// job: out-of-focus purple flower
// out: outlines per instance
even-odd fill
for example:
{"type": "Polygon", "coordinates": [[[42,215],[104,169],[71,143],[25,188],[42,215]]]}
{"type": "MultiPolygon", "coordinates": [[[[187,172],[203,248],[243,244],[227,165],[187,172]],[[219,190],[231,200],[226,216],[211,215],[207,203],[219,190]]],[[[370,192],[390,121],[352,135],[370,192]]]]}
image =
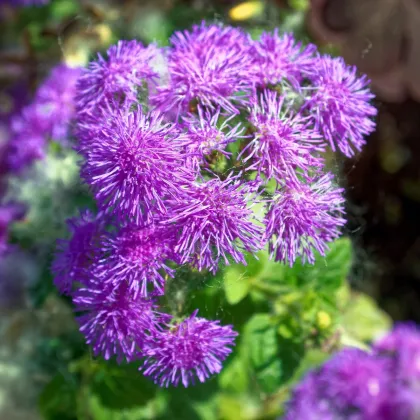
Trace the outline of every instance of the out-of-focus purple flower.
{"type": "Polygon", "coordinates": [[[45,136],[50,126],[50,120],[45,115],[40,107],[35,103],[25,107],[20,114],[15,115],[11,120],[10,125],[10,138],[6,152],[6,160],[9,170],[15,172],[19,172],[34,161],[45,157],[46,149],[46,140],[45,136]]]}
{"type": "Polygon", "coordinates": [[[229,177],[224,181],[216,179],[201,183],[192,183],[184,192],[182,199],[173,200],[171,210],[173,214],[169,219],[169,223],[175,223],[180,231],[180,235],[175,250],[181,257],[181,263],[189,263],[201,270],[206,268],[216,273],[220,259],[229,264],[228,256],[232,257],[235,262],[246,264],[243,251],[256,252],[262,248],[260,227],[255,224],[254,213],[247,202],[256,196],[248,186],[236,177],[229,177]]]}
{"type": "Polygon", "coordinates": [[[267,240],[269,241],[269,248],[271,256],[277,261],[287,262],[292,266],[297,257],[302,257],[303,262],[308,262],[313,264],[315,259],[314,250],[318,251],[321,255],[325,255],[328,243],[340,236],[340,228],[345,224],[345,220],[341,217],[344,213],[344,206],[343,189],[334,187],[332,173],[327,173],[310,185],[297,182],[287,182],[285,186],[274,195],[265,219],[267,240]]]}
{"type": "Polygon", "coordinates": [[[10,249],[10,245],[8,243],[8,237],[9,225],[14,221],[22,218],[25,212],[23,206],[14,204],[8,204],[4,205],[0,205],[0,257],[6,253],[10,249]]]}
{"type": "Polygon", "coordinates": [[[174,249],[176,243],[175,231],[173,227],[165,227],[156,225],[140,226],[132,224],[128,224],[105,236],[101,244],[101,260],[95,268],[101,280],[116,286],[123,282],[127,282],[129,286],[127,292],[133,293],[135,297],[139,294],[144,297],[151,293],[153,295],[160,295],[164,294],[165,274],[174,277],[174,270],[165,264],[169,260],[177,260],[174,249]]]}
{"type": "Polygon", "coordinates": [[[164,199],[178,193],[179,186],[191,175],[183,168],[184,158],[181,152],[181,144],[178,138],[178,130],[174,127],[163,122],[163,118],[159,113],[153,112],[146,114],[140,109],[132,112],[123,111],[116,114],[114,121],[105,121],[96,139],[91,145],[88,155],[82,169],[82,175],[87,184],[91,186],[100,207],[122,218],[143,216],[147,219],[150,215],[151,209],[164,214],[165,210],[164,199]]]}
{"type": "Polygon", "coordinates": [[[57,251],[52,266],[52,271],[54,274],[54,283],[61,294],[70,294],[76,283],[84,282],[89,274],[89,269],[99,251],[98,246],[98,241],[99,237],[102,232],[102,221],[100,216],[95,216],[89,211],[86,210],[81,212],[79,217],[75,217],[68,220],[67,224],[71,234],[70,238],[66,240],[60,238],[57,242],[57,251]]]}
{"type": "Polygon", "coordinates": [[[374,130],[375,124],[372,119],[377,113],[377,109],[369,102],[375,97],[368,88],[369,80],[364,76],[358,77],[356,66],[347,66],[342,58],[333,58],[329,56],[322,56],[317,59],[316,71],[312,72],[309,77],[312,85],[307,91],[309,96],[304,107],[312,116],[316,127],[323,135],[334,151],[338,148],[343,154],[349,157],[354,156],[355,150],[360,151],[365,142],[364,138],[374,130]]]}
{"type": "Polygon", "coordinates": [[[82,72],[82,68],[72,68],[64,64],[60,64],[53,69],[49,76],[39,88],[37,92],[34,100],[37,105],[44,115],[46,119],[50,121],[49,134],[55,140],[66,140],[69,133],[69,123],[75,115],[75,104],[76,82],[82,72]]]}
{"type": "Polygon", "coordinates": [[[5,4],[16,7],[40,6],[48,4],[51,1],[49,0],[0,0],[0,5],[5,4]]]}
{"type": "Polygon", "coordinates": [[[232,128],[229,124],[233,116],[226,119],[220,124],[219,122],[220,114],[220,108],[216,112],[204,111],[199,105],[198,110],[198,117],[191,115],[183,119],[183,126],[186,131],[186,139],[184,143],[186,151],[187,166],[197,172],[201,165],[205,163],[205,157],[216,151],[228,157],[230,154],[225,150],[227,145],[243,137],[244,128],[239,123],[232,128]]]}
{"type": "Polygon", "coordinates": [[[401,324],[395,328],[392,332],[376,343],[374,347],[375,351],[380,354],[391,357],[395,374],[401,381],[408,383],[417,382],[418,390],[420,393],[420,329],[414,325],[406,324],[401,324]]]}
{"type": "Polygon", "coordinates": [[[244,97],[244,93],[249,91],[253,84],[251,70],[251,61],[249,55],[250,40],[240,29],[213,24],[208,26],[204,21],[201,25],[193,26],[191,31],[176,32],[170,39],[172,49],[168,57],[169,79],[168,84],[157,88],[157,92],[152,101],[163,112],[183,112],[188,110],[190,106],[196,102],[207,107],[214,108],[220,107],[233,113],[237,112],[237,107],[234,102],[240,103],[244,97]]]}
{"type": "Polygon", "coordinates": [[[318,156],[318,152],[323,151],[322,138],[312,127],[312,122],[309,118],[294,112],[286,105],[284,97],[273,91],[265,90],[260,97],[253,99],[249,119],[254,128],[254,137],[241,153],[244,162],[251,161],[247,169],[257,171],[260,179],[263,174],[266,179],[273,178],[282,183],[285,178],[296,178],[296,170],[300,169],[300,174],[305,176],[308,171],[323,165],[323,160],[318,156]]]}
{"type": "Polygon", "coordinates": [[[136,40],[130,41],[120,41],[108,49],[106,59],[98,53],[98,61],[90,63],[89,68],[84,71],[77,84],[77,90],[76,101],[79,111],[83,112],[92,109],[105,100],[116,99],[126,99],[135,101],[137,98],[138,91],[144,84],[149,82],[157,76],[151,66],[151,62],[156,54],[156,47],[153,45],[146,47],[136,40]]]}
{"type": "Polygon", "coordinates": [[[275,85],[287,80],[295,89],[299,90],[302,79],[313,72],[315,67],[315,57],[316,45],[310,44],[304,47],[301,42],[297,42],[292,34],[287,33],[279,36],[277,28],[271,33],[264,32],[259,39],[252,44],[251,50],[251,54],[254,61],[254,69],[257,85],[264,87],[268,85],[275,85]]]}
{"type": "Polygon", "coordinates": [[[115,355],[119,364],[124,358],[129,362],[143,349],[149,339],[149,335],[159,328],[159,323],[168,321],[169,317],[155,311],[156,307],[152,300],[139,297],[135,298],[127,291],[127,284],[122,282],[118,288],[113,288],[101,281],[96,280],[89,283],[87,287],[79,289],[74,293],[73,300],[76,312],[83,312],[77,318],[80,326],[80,330],[86,338],[87,344],[91,345],[95,356],[101,355],[107,360],[115,355]]]}
{"type": "Polygon", "coordinates": [[[389,370],[389,364],[387,360],[375,358],[370,354],[358,349],[349,348],[340,352],[330,360],[320,369],[317,381],[317,385],[321,397],[330,401],[336,412],[341,413],[346,413],[350,407],[354,407],[355,411],[364,414],[366,419],[375,414],[382,403],[389,398],[390,381],[389,370]]]}
{"type": "Polygon", "coordinates": [[[219,373],[222,368],[222,363],[231,352],[231,348],[234,344],[234,340],[237,334],[230,325],[220,326],[218,321],[210,321],[196,316],[198,311],[195,311],[190,317],[178,324],[171,326],[169,330],[154,335],[154,340],[144,352],[146,359],[142,368],[145,375],[151,377],[155,383],[162,387],[176,386],[181,382],[184,387],[194,384],[196,376],[200,382],[204,382],[213,374],[219,373]]]}

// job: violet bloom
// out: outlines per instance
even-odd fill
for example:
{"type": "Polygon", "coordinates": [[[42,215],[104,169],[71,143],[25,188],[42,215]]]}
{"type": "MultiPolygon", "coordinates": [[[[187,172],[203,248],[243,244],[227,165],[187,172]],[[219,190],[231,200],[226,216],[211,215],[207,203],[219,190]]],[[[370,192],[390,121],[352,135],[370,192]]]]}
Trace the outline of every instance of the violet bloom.
{"type": "Polygon", "coordinates": [[[203,22],[200,26],[193,26],[192,31],[176,32],[170,39],[172,49],[169,54],[168,62],[169,76],[169,84],[157,88],[157,92],[152,101],[163,112],[182,112],[186,111],[197,102],[202,105],[212,108],[219,107],[232,113],[237,112],[237,107],[233,102],[240,103],[244,92],[248,92],[252,86],[251,63],[248,50],[250,42],[248,37],[240,29],[218,25],[208,25],[203,22]]]}
{"type": "Polygon", "coordinates": [[[167,265],[168,260],[177,260],[174,250],[176,237],[173,227],[164,227],[156,225],[141,226],[129,224],[119,228],[114,232],[105,235],[101,243],[101,260],[95,268],[102,281],[111,283],[114,287],[123,282],[127,282],[129,286],[127,290],[135,296],[139,294],[144,297],[151,293],[153,295],[160,295],[164,294],[165,275],[173,277],[175,271],[167,265]]]}
{"type": "Polygon", "coordinates": [[[49,0],[0,0],[0,4],[7,4],[16,7],[40,6],[48,4],[51,1],[49,0]]]}
{"type": "Polygon", "coordinates": [[[171,326],[169,330],[154,335],[154,339],[145,352],[146,359],[142,368],[145,375],[151,377],[155,383],[162,387],[176,386],[181,382],[184,387],[194,384],[196,376],[202,384],[213,374],[219,373],[222,368],[222,363],[230,353],[237,333],[233,330],[231,325],[220,326],[218,321],[210,321],[196,316],[198,311],[195,311],[190,317],[178,324],[171,326]]]}
{"type": "Polygon", "coordinates": [[[135,298],[127,291],[127,284],[123,283],[117,288],[111,288],[100,280],[89,283],[87,287],[78,290],[74,293],[73,300],[76,312],[83,312],[76,318],[80,325],[80,330],[86,338],[86,342],[91,346],[95,356],[101,355],[107,360],[115,355],[119,364],[123,359],[131,362],[146,345],[152,332],[159,328],[159,323],[168,321],[168,317],[155,312],[155,306],[152,300],[139,297],[135,298]]]}
{"type": "Polygon", "coordinates": [[[238,178],[230,177],[224,181],[216,179],[201,183],[194,183],[184,191],[184,195],[181,199],[172,203],[171,210],[173,214],[169,221],[174,224],[181,231],[175,251],[180,254],[181,263],[189,263],[200,270],[206,268],[215,273],[220,259],[229,264],[228,256],[232,257],[235,262],[246,264],[243,251],[256,252],[262,248],[260,227],[256,225],[253,211],[247,202],[255,198],[248,185],[242,183],[238,178]]]}
{"type": "Polygon", "coordinates": [[[289,177],[296,178],[296,170],[299,169],[301,174],[305,176],[309,170],[323,166],[323,160],[319,157],[318,152],[323,151],[322,140],[318,132],[311,128],[312,122],[309,118],[294,112],[286,105],[285,98],[272,91],[265,90],[259,98],[254,98],[250,111],[249,120],[254,128],[254,137],[241,153],[244,162],[251,161],[247,169],[257,171],[261,180],[263,174],[266,180],[273,178],[280,182],[289,177]]]}
{"type": "Polygon", "coordinates": [[[9,170],[15,172],[19,172],[34,161],[45,157],[46,149],[46,135],[51,125],[51,120],[47,119],[38,104],[34,103],[23,109],[21,113],[15,116],[11,119],[10,130],[10,140],[7,146],[6,155],[6,160],[9,170]]]}
{"type": "Polygon", "coordinates": [[[261,36],[259,40],[254,42],[251,48],[251,52],[254,62],[254,70],[256,78],[256,82],[259,86],[276,85],[281,83],[285,80],[292,84],[295,89],[299,90],[302,79],[315,70],[315,59],[314,54],[316,50],[316,46],[312,44],[305,46],[295,40],[294,35],[287,33],[279,36],[277,28],[271,33],[264,32],[261,36]]]}
{"type": "Polygon", "coordinates": [[[220,124],[220,109],[217,109],[215,112],[205,111],[199,105],[198,110],[198,117],[193,115],[183,118],[183,125],[186,130],[186,139],[184,143],[186,152],[187,166],[195,171],[199,171],[201,165],[205,164],[205,157],[214,152],[220,153],[229,158],[230,153],[225,150],[227,145],[234,142],[240,138],[245,138],[242,134],[244,129],[239,122],[232,128],[229,124],[233,116],[226,119],[220,124]]]}
{"type": "Polygon", "coordinates": [[[97,215],[96,217],[89,211],[82,211],[79,217],[72,218],[67,221],[67,225],[71,234],[70,238],[66,240],[60,238],[57,242],[57,248],[54,260],[52,266],[52,271],[54,275],[54,283],[61,294],[70,294],[73,288],[75,283],[82,282],[86,280],[89,268],[95,260],[96,255],[98,251],[98,240],[102,227],[102,220],[97,215]]]}
{"type": "Polygon", "coordinates": [[[379,417],[378,412],[390,396],[391,377],[389,375],[388,365],[386,361],[377,359],[372,355],[358,349],[348,348],[338,353],[321,367],[309,373],[294,391],[290,400],[286,407],[286,415],[283,420],[298,420],[317,419],[340,420],[348,419],[357,420],[397,420],[397,418],[379,417]]]}
{"type": "Polygon", "coordinates": [[[369,80],[364,76],[358,77],[356,66],[347,66],[342,58],[332,58],[328,56],[320,56],[317,61],[316,71],[309,76],[312,86],[307,91],[310,95],[304,108],[310,112],[316,127],[323,135],[334,151],[338,148],[343,154],[349,157],[353,156],[355,151],[360,151],[365,142],[364,137],[372,133],[376,125],[372,119],[377,113],[377,109],[369,102],[375,97],[368,88],[369,80]]]}
{"type": "Polygon", "coordinates": [[[132,112],[124,111],[116,113],[114,121],[106,121],[91,146],[82,169],[82,177],[92,188],[99,206],[103,209],[115,214],[121,218],[136,217],[140,214],[148,219],[152,210],[161,213],[165,213],[165,206],[164,199],[177,193],[180,186],[190,174],[183,168],[184,158],[181,152],[181,145],[176,127],[164,123],[161,114],[154,112],[144,114],[141,109],[132,112]]]}
{"type": "Polygon", "coordinates": [[[345,224],[345,220],[341,217],[344,213],[344,206],[343,189],[335,187],[332,182],[334,177],[331,173],[327,173],[310,185],[294,182],[288,182],[283,189],[277,192],[273,198],[265,218],[266,231],[271,257],[278,261],[288,262],[291,267],[298,256],[305,262],[314,263],[315,259],[314,251],[316,250],[323,256],[328,248],[327,244],[340,236],[340,228],[345,224]]]}
{"type": "Polygon", "coordinates": [[[143,46],[139,41],[133,40],[131,41],[120,41],[108,49],[106,58],[99,54],[97,61],[90,63],[88,69],[85,69],[77,84],[77,90],[76,101],[79,110],[83,112],[98,106],[102,101],[117,98],[124,99],[124,98],[135,101],[139,90],[144,84],[150,82],[157,76],[155,72],[151,67],[151,63],[156,54],[156,47],[152,45],[147,47],[143,46]]]}
{"type": "Polygon", "coordinates": [[[60,64],[53,69],[49,76],[39,88],[36,94],[34,101],[41,110],[47,120],[48,118],[51,123],[49,135],[55,140],[66,140],[69,133],[69,124],[75,114],[75,102],[76,82],[82,72],[81,68],[71,68],[64,64],[60,64]]]}

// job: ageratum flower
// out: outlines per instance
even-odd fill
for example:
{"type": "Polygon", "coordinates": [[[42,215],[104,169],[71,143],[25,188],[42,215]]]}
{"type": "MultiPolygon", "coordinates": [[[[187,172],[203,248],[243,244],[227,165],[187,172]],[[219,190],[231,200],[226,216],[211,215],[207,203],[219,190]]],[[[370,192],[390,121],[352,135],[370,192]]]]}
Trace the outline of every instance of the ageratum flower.
{"type": "Polygon", "coordinates": [[[78,109],[83,112],[91,109],[97,106],[103,101],[117,98],[135,101],[137,98],[138,91],[144,84],[153,80],[157,76],[150,64],[156,55],[156,47],[152,45],[147,47],[143,46],[139,41],[133,40],[131,41],[120,41],[108,49],[106,59],[98,53],[98,61],[90,63],[89,68],[84,71],[77,84],[77,93],[76,98],[78,109]]]}
{"type": "Polygon", "coordinates": [[[296,41],[293,34],[284,34],[279,36],[277,28],[271,33],[263,32],[259,40],[253,43],[251,49],[251,54],[254,61],[254,70],[257,84],[262,87],[269,85],[276,85],[288,80],[294,88],[299,90],[302,79],[312,72],[315,66],[315,59],[314,54],[316,50],[316,45],[310,44],[304,47],[301,42],[296,41]]]}
{"type": "Polygon", "coordinates": [[[266,179],[274,178],[280,183],[290,177],[295,178],[296,170],[299,169],[302,175],[306,175],[308,171],[323,165],[323,161],[317,154],[323,150],[321,137],[312,127],[310,118],[294,112],[287,106],[285,97],[279,96],[276,92],[265,90],[259,98],[253,98],[249,120],[254,128],[254,137],[241,153],[244,162],[250,162],[247,170],[257,171],[260,180],[263,174],[266,179]]]}
{"type": "Polygon", "coordinates": [[[316,71],[309,75],[312,86],[308,91],[310,95],[304,108],[311,114],[316,127],[321,132],[334,151],[338,148],[343,154],[349,157],[353,156],[355,151],[360,151],[365,142],[364,137],[374,131],[375,124],[372,119],[377,113],[377,109],[369,102],[375,97],[368,88],[369,80],[364,76],[358,77],[356,66],[347,66],[342,58],[333,58],[329,56],[320,56],[317,62],[316,71]]]}
{"type": "Polygon", "coordinates": [[[243,183],[236,177],[229,177],[225,180],[215,179],[201,183],[193,183],[186,189],[181,199],[172,202],[170,223],[174,223],[180,231],[178,242],[175,251],[180,255],[181,263],[189,263],[201,270],[206,268],[216,273],[220,259],[229,264],[228,256],[232,257],[235,262],[246,264],[242,251],[256,252],[262,248],[260,227],[255,224],[254,214],[249,202],[254,196],[249,186],[243,183]]]}
{"type": "Polygon", "coordinates": [[[6,152],[6,162],[9,170],[13,172],[19,172],[34,161],[45,157],[46,149],[46,136],[51,126],[51,121],[47,118],[38,104],[34,103],[25,107],[20,114],[15,115],[11,120],[10,125],[10,138],[6,152]]]}
{"type": "Polygon", "coordinates": [[[160,295],[164,293],[165,275],[174,277],[174,271],[166,264],[168,260],[176,260],[177,258],[173,250],[175,246],[175,230],[171,227],[158,226],[156,223],[145,226],[136,225],[131,223],[119,228],[114,232],[105,235],[101,244],[101,260],[95,268],[101,281],[108,282],[115,287],[124,282],[129,283],[128,292],[145,297],[149,294],[160,295]]]}
{"type": "Polygon", "coordinates": [[[171,50],[168,58],[169,80],[168,84],[157,88],[157,92],[152,101],[159,109],[165,112],[182,112],[186,111],[197,102],[202,105],[212,108],[220,107],[233,113],[237,112],[237,106],[233,104],[234,100],[240,104],[244,92],[248,92],[252,85],[251,62],[248,49],[250,44],[249,38],[240,29],[218,25],[207,25],[203,22],[200,26],[193,26],[192,31],[177,32],[170,38],[171,50]]]}
{"type": "Polygon", "coordinates": [[[278,261],[288,262],[292,266],[297,257],[302,257],[303,262],[315,263],[314,251],[317,250],[321,255],[325,255],[328,243],[340,236],[340,227],[345,224],[345,220],[341,217],[344,213],[344,206],[343,189],[334,187],[333,182],[333,175],[328,172],[312,184],[308,185],[298,182],[287,182],[285,186],[274,195],[265,218],[266,232],[271,257],[278,261]]]}
{"type": "Polygon", "coordinates": [[[229,124],[233,116],[226,119],[220,124],[220,108],[213,112],[208,110],[204,111],[200,105],[198,108],[198,116],[190,115],[183,118],[183,126],[186,131],[186,139],[184,142],[186,152],[187,166],[195,171],[199,171],[200,165],[207,163],[204,158],[214,152],[220,153],[229,158],[230,153],[225,150],[227,145],[234,142],[240,138],[244,138],[243,133],[244,129],[239,122],[233,128],[229,124]]]}
{"type": "Polygon", "coordinates": [[[290,401],[286,406],[286,413],[285,420],[329,419],[334,420],[352,419],[357,420],[396,420],[400,418],[379,417],[378,413],[383,404],[387,402],[390,395],[391,380],[387,362],[376,358],[370,354],[355,348],[349,348],[340,352],[318,369],[309,373],[293,393],[290,401]]]}
{"type": "Polygon", "coordinates": [[[111,288],[105,282],[94,280],[85,287],[78,290],[74,293],[73,300],[76,312],[83,312],[77,318],[80,326],[80,330],[86,338],[87,344],[91,345],[95,356],[101,355],[107,360],[115,355],[119,364],[124,359],[131,361],[146,345],[152,332],[160,328],[160,324],[169,320],[168,316],[157,313],[153,300],[138,297],[134,298],[127,290],[128,285],[122,282],[118,288],[111,288]]]}
{"type": "Polygon", "coordinates": [[[69,123],[75,115],[75,101],[76,83],[82,71],[80,68],[72,68],[64,64],[60,64],[52,70],[50,75],[45,82],[41,85],[36,94],[35,101],[42,112],[46,119],[50,120],[50,131],[48,134],[55,140],[66,140],[69,133],[69,123]]]}
{"type": "Polygon", "coordinates": [[[210,321],[196,316],[198,311],[195,311],[190,317],[178,324],[171,326],[169,330],[160,332],[154,335],[154,339],[145,352],[146,360],[141,368],[146,376],[150,376],[156,384],[162,387],[176,386],[181,382],[184,387],[194,384],[196,376],[202,384],[213,374],[219,373],[222,368],[222,363],[230,353],[237,333],[232,330],[232,325],[220,326],[219,321],[210,321]]]}
{"type": "Polygon", "coordinates": [[[85,162],[82,168],[82,176],[87,184],[92,187],[98,204],[101,208],[122,218],[143,216],[148,219],[152,210],[161,213],[165,212],[164,199],[177,194],[180,186],[191,175],[183,169],[184,158],[181,152],[181,142],[179,141],[177,128],[163,122],[163,118],[158,112],[145,113],[140,109],[131,112],[124,110],[116,112],[114,121],[105,121],[95,140],[91,145],[85,162]]]}
{"type": "Polygon", "coordinates": [[[61,294],[70,294],[76,282],[83,282],[87,279],[87,275],[90,267],[95,260],[96,255],[98,251],[98,239],[103,227],[102,223],[101,216],[94,216],[90,211],[86,210],[81,212],[79,217],[70,218],[67,222],[67,226],[72,236],[68,239],[59,239],[57,242],[57,248],[54,260],[52,266],[52,271],[54,275],[54,283],[61,294]]]}

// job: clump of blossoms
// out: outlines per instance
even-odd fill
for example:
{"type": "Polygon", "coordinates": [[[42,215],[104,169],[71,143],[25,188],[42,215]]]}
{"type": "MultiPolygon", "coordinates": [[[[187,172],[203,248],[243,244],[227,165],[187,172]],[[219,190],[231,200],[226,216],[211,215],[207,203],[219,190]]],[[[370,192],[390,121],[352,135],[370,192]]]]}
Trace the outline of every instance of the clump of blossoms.
{"type": "Polygon", "coordinates": [[[31,102],[27,104],[27,91],[20,86],[16,89],[12,89],[9,96],[10,104],[10,111],[0,114],[0,256],[10,250],[8,243],[8,236],[9,225],[23,216],[25,212],[22,206],[6,201],[8,181],[11,175],[23,175],[25,170],[35,161],[45,157],[49,141],[54,140],[66,145],[69,141],[71,130],[71,124],[75,116],[75,105],[74,101],[76,82],[82,69],[69,67],[63,63],[53,69],[37,90],[31,102]]]}
{"type": "Polygon", "coordinates": [[[318,369],[309,373],[296,388],[286,408],[285,420],[329,419],[334,420],[348,419],[361,420],[415,420],[419,418],[420,412],[420,331],[416,326],[403,324],[398,326],[389,334],[374,344],[370,353],[354,348],[348,348],[341,351],[318,369]]]}
{"type": "Polygon", "coordinates": [[[168,282],[176,282],[175,274],[180,265],[197,271],[214,273],[233,262],[245,264],[244,252],[253,254],[267,247],[275,260],[292,265],[299,258],[313,264],[316,251],[324,255],[330,242],[337,238],[344,223],[343,190],[336,186],[333,174],[326,172],[323,155],[327,147],[337,148],[349,157],[364,144],[364,136],[373,130],[375,110],[367,81],[341,60],[319,54],[313,44],[303,48],[290,34],[264,33],[257,42],[241,29],[203,22],[190,30],[173,34],[168,49],[142,45],[139,41],[120,41],[86,68],[77,82],[76,94],[78,151],[83,158],[80,174],[93,193],[99,213],[82,212],[80,216],[69,221],[70,237],[60,241],[53,267],[57,289],[72,297],[81,330],[96,355],[131,362],[140,361],[140,370],[161,386],[181,384],[186,387],[220,372],[224,361],[232,350],[237,333],[229,326],[199,317],[197,310],[188,317],[181,313],[167,314],[159,306],[159,297],[166,293],[168,282]],[[255,210],[263,205],[263,215],[255,210]]]}

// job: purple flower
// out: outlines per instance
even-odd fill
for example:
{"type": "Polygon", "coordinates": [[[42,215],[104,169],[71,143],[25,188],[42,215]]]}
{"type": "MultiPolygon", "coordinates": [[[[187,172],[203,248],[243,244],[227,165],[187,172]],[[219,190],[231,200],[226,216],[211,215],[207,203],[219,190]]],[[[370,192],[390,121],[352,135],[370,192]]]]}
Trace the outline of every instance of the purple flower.
{"type": "Polygon", "coordinates": [[[173,111],[178,112],[187,111],[196,101],[200,104],[212,108],[220,107],[233,113],[237,112],[235,101],[239,103],[243,100],[243,92],[248,92],[252,85],[251,62],[248,51],[250,43],[249,38],[240,29],[218,25],[207,25],[203,22],[200,26],[193,26],[192,31],[177,32],[171,37],[170,42],[172,46],[168,59],[169,81],[167,85],[158,87],[153,102],[159,109],[165,112],[173,111]]]}
{"type": "Polygon", "coordinates": [[[245,162],[251,161],[247,170],[256,170],[260,179],[263,174],[267,180],[273,178],[282,183],[286,177],[296,178],[296,170],[300,169],[303,175],[315,167],[323,166],[323,161],[316,153],[323,150],[322,140],[319,134],[311,128],[312,123],[310,119],[298,113],[294,113],[285,103],[285,98],[272,91],[264,90],[259,99],[254,97],[249,119],[254,128],[254,137],[240,154],[245,162]]]}
{"type": "Polygon", "coordinates": [[[177,386],[181,381],[184,387],[194,384],[196,376],[200,382],[204,382],[213,374],[219,373],[222,368],[222,363],[231,352],[231,348],[234,344],[234,340],[237,335],[230,325],[220,326],[218,321],[210,321],[196,316],[198,311],[195,311],[190,317],[178,324],[171,326],[169,330],[153,335],[154,340],[145,351],[146,359],[142,368],[145,375],[152,377],[155,383],[162,387],[167,387],[171,384],[177,386]]]}
{"type": "Polygon", "coordinates": [[[296,42],[293,34],[284,34],[280,37],[276,28],[272,33],[265,32],[261,35],[260,40],[253,43],[251,49],[251,53],[254,60],[254,70],[258,86],[266,87],[268,85],[276,85],[286,80],[290,82],[296,89],[300,90],[300,85],[302,79],[313,72],[315,65],[315,59],[314,54],[316,50],[316,45],[310,44],[304,47],[301,42],[296,42]]]}
{"type": "Polygon", "coordinates": [[[354,407],[354,410],[363,413],[366,419],[376,412],[382,403],[389,398],[390,380],[388,361],[376,358],[370,354],[358,349],[353,349],[349,348],[340,352],[330,360],[320,369],[317,381],[317,385],[321,398],[329,400],[336,412],[345,414],[349,407],[354,407]]]}
{"type": "Polygon", "coordinates": [[[201,270],[205,267],[215,273],[220,259],[229,264],[228,256],[232,257],[234,261],[246,264],[242,251],[256,252],[262,248],[260,227],[256,225],[253,211],[247,202],[254,197],[248,185],[244,184],[236,177],[230,177],[223,181],[216,179],[201,183],[193,183],[185,191],[181,199],[172,202],[171,210],[174,215],[169,219],[169,223],[175,223],[180,232],[178,244],[174,250],[181,255],[181,263],[189,263],[201,270]]]}
{"type": "Polygon", "coordinates": [[[138,90],[157,76],[155,72],[151,67],[151,63],[156,54],[156,47],[152,45],[147,47],[143,46],[140,42],[133,40],[131,41],[120,41],[107,50],[107,59],[98,54],[98,61],[90,63],[89,68],[84,71],[77,84],[77,94],[76,98],[78,109],[83,112],[92,109],[105,100],[120,98],[124,98],[135,101],[137,98],[138,90]]]}
{"type": "Polygon", "coordinates": [[[345,220],[341,217],[344,213],[343,203],[344,199],[342,195],[343,189],[334,187],[332,174],[328,172],[311,185],[294,182],[290,182],[274,195],[265,219],[266,229],[266,235],[269,242],[269,248],[271,255],[277,261],[287,262],[292,266],[297,257],[302,257],[303,262],[315,263],[314,249],[318,251],[321,255],[325,255],[328,243],[340,236],[340,227],[345,224],[345,220]]]}
{"type": "Polygon", "coordinates": [[[393,362],[393,367],[396,377],[400,380],[408,384],[412,384],[417,383],[418,390],[420,393],[420,329],[414,325],[406,324],[402,324],[395,327],[393,331],[375,344],[374,349],[378,354],[390,357],[393,362]]]}
{"type": "Polygon", "coordinates": [[[139,109],[132,112],[124,111],[116,112],[113,120],[104,122],[95,140],[91,145],[84,165],[82,169],[82,175],[85,180],[92,188],[99,206],[103,209],[115,214],[122,218],[137,217],[139,213],[148,219],[152,210],[162,213],[166,212],[164,199],[177,194],[180,185],[191,175],[183,169],[184,159],[181,153],[181,145],[176,127],[163,123],[163,118],[159,113],[153,112],[146,115],[139,109]]]}
{"type": "Polygon", "coordinates": [[[71,68],[64,64],[60,64],[52,70],[47,80],[41,85],[36,94],[35,102],[49,121],[51,125],[49,135],[55,140],[65,140],[69,133],[69,124],[75,113],[75,102],[76,82],[82,71],[80,68],[71,68]]]}
{"type": "Polygon", "coordinates": [[[95,356],[101,355],[107,360],[116,355],[118,364],[124,359],[131,361],[146,345],[152,332],[159,328],[159,323],[168,321],[169,317],[156,312],[156,308],[152,300],[139,297],[135,298],[127,291],[127,284],[122,282],[118,288],[110,288],[105,283],[96,280],[89,283],[88,287],[77,290],[74,294],[73,299],[76,312],[83,312],[77,319],[80,325],[80,330],[86,338],[87,344],[91,345],[95,356]]]}
{"type": "Polygon", "coordinates": [[[57,248],[54,260],[52,266],[52,271],[54,274],[54,283],[61,294],[70,294],[73,289],[76,282],[85,282],[91,266],[95,260],[96,255],[98,251],[98,239],[102,229],[102,221],[99,215],[95,217],[90,211],[82,211],[79,217],[72,218],[66,221],[71,234],[70,238],[66,240],[60,238],[57,242],[57,248]]]}
{"type": "Polygon", "coordinates": [[[139,294],[145,298],[151,291],[153,295],[160,295],[164,293],[165,275],[174,277],[174,270],[165,264],[169,260],[177,260],[174,250],[176,237],[173,227],[164,227],[156,225],[140,226],[132,224],[128,224],[105,236],[101,244],[101,260],[95,268],[102,281],[107,281],[116,287],[123,282],[127,282],[129,286],[128,291],[135,296],[139,294]]]}
{"type": "Polygon", "coordinates": [[[47,4],[51,1],[49,0],[0,0],[0,4],[2,4],[2,3],[17,7],[18,7],[39,6],[47,4]]]}
{"type": "Polygon", "coordinates": [[[342,153],[349,157],[354,155],[354,150],[360,151],[365,142],[364,138],[374,130],[375,124],[372,119],[377,113],[376,108],[369,103],[374,96],[367,87],[369,82],[365,75],[358,78],[356,66],[347,66],[342,58],[332,58],[328,56],[323,56],[318,58],[316,69],[309,77],[311,81],[312,87],[307,89],[310,95],[304,108],[308,110],[314,120],[316,128],[321,132],[334,151],[338,148],[342,153]]]}
{"type": "Polygon", "coordinates": [[[205,157],[214,152],[218,152],[229,158],[230,154],[225,150],[227,145],[234,142],[238,139],[244,137],[242,134],[244,130],[240,123],[230,128],[229,123],[233,116],[226,119],[220,124],[220,108],[213,112],[208,110],[204,111],[199,105],[198,110],[198,117],[191,115],[183,118],[183,125],[186,130],[186,139],[184,143],[186,151],[187,162],[186,165],[195,171],[199,171],[201,165],[206,164],[205,157]]]}

